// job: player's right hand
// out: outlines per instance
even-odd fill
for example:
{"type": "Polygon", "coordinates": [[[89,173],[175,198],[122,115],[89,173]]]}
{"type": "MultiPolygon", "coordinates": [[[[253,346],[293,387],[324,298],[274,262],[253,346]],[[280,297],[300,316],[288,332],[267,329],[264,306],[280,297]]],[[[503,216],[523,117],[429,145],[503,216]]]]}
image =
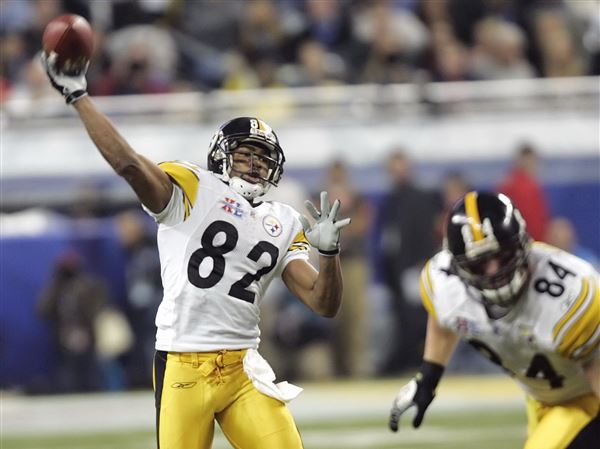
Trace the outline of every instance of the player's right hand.
{"type": "Polygon", "coordinates": [[[67,75],[59,72],[56,67],[56,63],[58,55],[52,51],[48,56],[45,52],[41,52],[41,62],[53,87],[63,95],[67,104],[72,104],[81,98],[87,95],[87,82],[85,77],[89,63],[86,64],[80,72],[74,75],[67,75]]]}
{"type": "Polygon", "coordinates": [[[401,388],[394,400],[390,413],[389,424],[389,428],[394,432],[398,431],[400,417],[410,408],[415,406],[417,410],[413,422],[413,427],[418,428],[421,424],[426,410],[435,396],[434,391],[424,385],[417,376],[411,380],[401,388]]]}

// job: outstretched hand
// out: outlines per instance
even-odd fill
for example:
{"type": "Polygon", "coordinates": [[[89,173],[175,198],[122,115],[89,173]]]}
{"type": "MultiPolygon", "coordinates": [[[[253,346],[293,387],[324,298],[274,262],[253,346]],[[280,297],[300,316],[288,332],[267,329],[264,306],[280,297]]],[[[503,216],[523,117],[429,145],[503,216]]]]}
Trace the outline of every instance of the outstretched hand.
{"type": "Polygon", "coordinates": [[[417,410],[413,420],[413,427],[418,428],[421,424],[426,410],[432,401],[435,395],[433,391],[424,386],[417,378],[413,378],[405,385],[401,389],[395,398],[390,412],[389,427],[393,432],[398,432],[400,417],[410,408],[415,406],[417,410]]]}
{"type": "Polygon", "coordinates": [[[349,217],[341,220],[337,220],[337,214],[340,206],[340,202],[337,198],[331,207],[327,191],[322,191],[320,195],[321,210],[319,211],[312,202],[307,200],[305,204],[308,211],[314,219],[315,223],[311,225],[308,219],[304,216],[300,216],[300,220],[304,229],[305,235],[309,243],[314,247],[318,249],[320,254],[328,256],[332,256],[338,254],[340,249],[339,241],[341,229],[346,226],[352,221],[349,217]]]}
{"type": "Polygon", "coordinates": [[[87,82],[85,76],[90,62],[86,63],[78,73],[72,75],[68,75],[60,72],[56,67],[58,55],[52,51],[48,56],[45,52],[41,52],[41,62],[52,85],[65,98],[66,104],[72,104],[87,94],[87,82]]]}

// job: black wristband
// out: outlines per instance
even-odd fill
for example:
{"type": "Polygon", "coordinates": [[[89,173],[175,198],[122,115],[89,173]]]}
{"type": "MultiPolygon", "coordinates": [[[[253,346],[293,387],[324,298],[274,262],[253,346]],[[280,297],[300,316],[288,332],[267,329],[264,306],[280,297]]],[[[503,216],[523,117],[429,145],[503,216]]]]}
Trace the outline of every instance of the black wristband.
{"type": "Polygon", "coordinates": [[[418,374],[417,375],[417,380],[424,386],[434,392],[443,374],[445,368],[443,365],[433,362],[429,362],[423,359],[423,361],[418,374]]]}
{"type": "Polygon", "coordinates": [[[318,249],[319,254],[325,256],[330,257],[338,255],[340,252],[339,246],[337,249],[327,251],[318,249]]]}
{"type": "Polygon", "coordinates": [[[70,94],[65,97],[65,100],[68,105],[71,105],[81,98],[87,95],[87,92],[84,90],[76,90],[70,94]]]}

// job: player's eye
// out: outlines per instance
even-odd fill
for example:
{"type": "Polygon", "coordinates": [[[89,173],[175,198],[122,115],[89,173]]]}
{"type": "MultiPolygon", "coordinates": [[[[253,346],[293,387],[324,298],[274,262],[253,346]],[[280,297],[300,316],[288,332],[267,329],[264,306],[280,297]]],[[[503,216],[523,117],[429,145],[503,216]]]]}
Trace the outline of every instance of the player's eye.
{"type": "Polygon", "coordinates": [[[233,157],[233,160],[236,162],[246,162],[250,161],[251,157],[251,153],[243,152],[236,152],[233,157]]]}
{"type": "Polygon", "coordinates": [[[264,156],[260,155],[254,155],[254,162],[258,167],[263,168],[268,168],[269,164],[269,162],[264,156]]]}

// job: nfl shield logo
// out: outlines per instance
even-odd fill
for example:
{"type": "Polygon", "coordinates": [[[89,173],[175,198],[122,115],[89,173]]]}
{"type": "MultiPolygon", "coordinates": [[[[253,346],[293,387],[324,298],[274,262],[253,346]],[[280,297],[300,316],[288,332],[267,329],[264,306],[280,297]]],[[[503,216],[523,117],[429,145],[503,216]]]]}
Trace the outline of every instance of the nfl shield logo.
{"type": "Polygon", "coordinates": [[[272,237],[276,237],[280,235],[282,231],[282,226],[280,222],[274,216],[268,215],[263,220],[263,226],[268,234],[272,236],[272,237]]]}

